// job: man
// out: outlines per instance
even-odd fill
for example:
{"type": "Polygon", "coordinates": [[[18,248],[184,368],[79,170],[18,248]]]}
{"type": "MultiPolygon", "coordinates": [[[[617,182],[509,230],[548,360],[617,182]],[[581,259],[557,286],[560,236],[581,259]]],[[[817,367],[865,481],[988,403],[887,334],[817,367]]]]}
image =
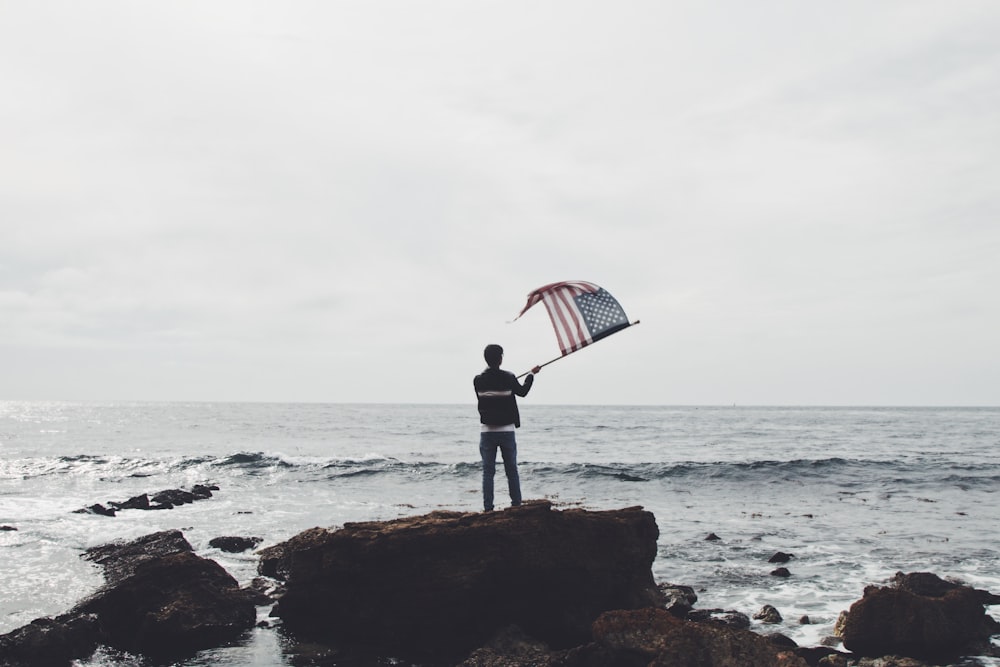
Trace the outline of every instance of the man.
{"type": "Polygon", "coordinates": [[[500,369],[503,356],[503,347],[492,343],[484,349],[484,357],[488,367],[474,378],[474,386],[477,396],[481,425],[480,452],[483,464],[483,498],[485,511],[492,511],[494,506],[494,481],[496,462],[496,449],[500,449],[504,464],[512,506],[519,506],[522,501],[517,466],[517,454],[515,430],[521,425],[515,396],[526,396],[533,384],[534,377],[540,370],[539,365],[533,368],[522,385],[512,373],[500,369]]]}

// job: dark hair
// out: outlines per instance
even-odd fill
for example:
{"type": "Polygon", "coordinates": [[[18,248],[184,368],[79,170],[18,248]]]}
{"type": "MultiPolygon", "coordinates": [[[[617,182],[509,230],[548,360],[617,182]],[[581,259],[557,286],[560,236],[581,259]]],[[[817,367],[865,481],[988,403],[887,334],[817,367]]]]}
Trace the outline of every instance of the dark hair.
{"type": "Polygon", "coordinates": [[[489,367],[499,367],[503,354],[503,348],[497,344],[488,344],[484,350],[484,358],[489,367]]]}

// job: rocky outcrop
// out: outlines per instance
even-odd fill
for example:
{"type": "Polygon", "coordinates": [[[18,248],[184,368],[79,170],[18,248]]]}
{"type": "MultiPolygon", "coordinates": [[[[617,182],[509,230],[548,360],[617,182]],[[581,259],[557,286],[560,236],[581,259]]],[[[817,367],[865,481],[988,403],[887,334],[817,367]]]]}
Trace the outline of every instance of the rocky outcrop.
{"type": "Polygon", "coordinates": [[[228,553],[241,553],[256,548],[263,540],[259,537],[225,536],[213,538],[209,542],[209,546],[228,553]]]}
{"type": "Polygon", "coordinates": [[[594,665],[598,664],[615,665],[635,664],[662,667],[702,667],[708,665],[715,667],[807,667],[807,662],[790,650],[777,646],[766,638],[746,630],[739,630],[712,623],[700,623],[680,620],[662,609],[643,609],[630,611],[612,611],[601,616],[593,627],[594,644],[580,651],[595,653],[601,660],[581,660],[581,656],[567,667],[594,665]]]}
{"type": "Polygon", "coordinates": [[[169,489],[158,492],[151,496],[145,493],[130,498],[124,501],[109,501],[107,505],[98,503],[76,510],[75,513],[87,513],[113,517],[121,510],[164,510],[212,497],[214,491],[218,491],[220,487],[213,485],[205,485],[197,484],[189,491],[178,489],[169,489]]]}
{"type": "Polygon", "coordinates": [[[103,635],[103,643],[126,650],[146,654],[184,652],[214,645],[237,636],[254,625],[256,618],[255,606],[246,593],[240,590],[237,581],[214,561],[197,556],[179,531],[166,531],[130,542],[99,547],[86,552],[85,557],[102,565],[107,583],[95,594],[77,606],[75,612],[97,614],[103,635]]]}
{"type": "Polygon", "coordinates": [[[983,654],[989,651],[989,636],[1000,632],[1000,625],[986,613],[984,606],[1000,604],[1000,597],[987,592],[944,580],[931,573],[916,573],[904,574],[900,572],[890,581],[890,586],[870,586],[865,589],[863,597],[852,605],[840,618],[837,625],[837,633],[843,640],[846,649],[864,656],[900,655],[928,661],[947,660],[963,655],[983,654]]]}
{"type": "Polygon", "coordinates": [[[257,610],[249,592],[240,590],[236,580],[215,562],[197,556],[180,531],[163,531],[129,542],[109,544],[88,550],[83,556],[103,566],[106,584],[67,613],[52,619],[41,619],[0,637],[0,665],[66,665],[70,659],[86,657],[100,644],[132,652],[151,655],[172,655],[185,654],[232,639],[254,626],[257,610]]]}
{"type": "Polygon", "coordinates": [[[391,521],[346,524],[341,530],[311,529],[284,543],[261,551],[260,573],[286,579],[286,592],[272,613],[283,619],[285,628],[299,635],[370,644],[405,657],[453,658],[481,645],[499,629],[515,623],[531,636],[558,649],[589,641],[591,623],[605,610],[640,608],[660,601],[651,571],[659,532],[652,514],[637,507],[611,511],[553,510],[550,502],[538,501],[498,513],[439,512],[391,521]]]}

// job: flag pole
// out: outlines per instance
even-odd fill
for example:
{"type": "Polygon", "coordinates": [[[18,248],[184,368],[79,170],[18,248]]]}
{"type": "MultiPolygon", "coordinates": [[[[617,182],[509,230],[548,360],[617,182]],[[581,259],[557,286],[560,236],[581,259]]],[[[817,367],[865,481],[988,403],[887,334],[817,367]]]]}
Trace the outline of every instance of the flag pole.
{"type": "MultiPolygon", "coordinates": [[[[589,345],[578,348],[560,356],[550,360],[542,364],[538,365],[539,369],[544,367],[566,357],[587,347],[591,347],[589,345]]],[[[626,326],[610,334],[613,335],[630,327],[639,324],[641,320],[636,320],[630,323],[626,326]]],[[[532,372],[528,371],[517,376],[517,379],[520,379],[532,372]]],[[[610,337],[610,335],[595,341],[595,343],[610,337]]]]}

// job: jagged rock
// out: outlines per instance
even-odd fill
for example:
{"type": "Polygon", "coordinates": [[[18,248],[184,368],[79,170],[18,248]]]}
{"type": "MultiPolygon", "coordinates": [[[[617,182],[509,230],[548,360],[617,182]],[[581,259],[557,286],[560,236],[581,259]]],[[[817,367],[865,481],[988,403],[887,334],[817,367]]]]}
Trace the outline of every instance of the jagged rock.
{"type": "Polygon", "coordinates": [[[482,648],[476,650],[457,667],[551,667],[556,659],[551,653],[549,647],[543,643],[528,636],[518,626],[511,626],[502,630],[482,648]]]}
{"type": "Polygon", "coordinates": [[[826,667],[847,667],[847,655],[828,647],[821,646],[817,647],[800,647],[795,650],[796,655],[803,658],[811,667],[816,667],[822,665],[826,667]]]}
{"type": "Polygon", "coordinates": [[[260,537],[223,536],[211,539],[209,542],[209,546],[228,553],[240,553],[254,548],[263,541],[260,537]]]}
{"type": "Polygon", "coordinates": [[[170,489],[158,492],[151,497],[144,493],[124,501],[109,501],[110,508],[100,504],[92,505],[75,511],[75,513],[92,513],[107,516],[115,516],[118,510],[134,509],[143,510],[159,510],[172,509],[176,506],[212,497],[212,492],[219,490],[218,486],[198,485],[194,486],[190,492],[179,489],[170,489]]]}
{"type": "Polygon", "coordinates": [[[763,623],[770,624],[777,624],[783,622],[783,617],[777,609],[771,605],[764,605],[758,612],[753,615],[753,619],[762,621],[763,623]]]}
{"type": "Polygon", "coordinates": [[[270,579],[258,577],[252,580],[250,584],[243,589],[253,603],[257,606],[263,606],[272,604],[280,598],[284,591],[284,587],[270,579]]]}
{"type": "Polygon", "coordinates": [[[126,501],[122,502],[109,502],[110,505],[117,510],[130,509],[140,509],[144,510],[149,509],[150,502],[147,494],[143,493],[143,494],[130,498],[126,501]]]}
{"type": "Polygon", "coordinates": [[[88,656],[97,648],[99,633],[96,615],[72,615],[53,618],[39,618],[30,623],[0,637],[0,665],[25,665],[31,667],[54,667],[68,665],[73,659],[88,656]]]}
{"type": "Polygon", "coordinates": [[[99,503],[92,505],[74,511],[74,513],[89,514],[94,514],[112,517],[116,516],[116,510],[113,508],[109,508],[99,503]]]}
{"type": "Polygon", "coordinates": [[[902,656],[884,656],[876,658],[861,658],[857,663],[857,667],[931,667],[928,663],[913,658],[902,656]]]}
{"type": "Polygon", "coordinates": [[[558,650],[588,640],[592,621],[605,610],[634,608],[662,603],[651,573],[658,531],[653,515],[637,507],[611,511],[553,510],[549,501],[536,501],[500,512],[484,513],[439,512],[383,522],[349,523],[340,530],[310,529],[279,545],[261,550],[260,574],[287,579],[286,591],[273,612],[293,634],[344,642],[369,643],[404,656],[453,658],[467,654],[503,627],[514,624],[558,650]]]}
{"type": "Polygon", "coordinates": [[[650,665],[658,667],[702,667],[708,665],[715,667],[808,667],[806,662],[792,651],[776,646],[765,638],[747,630],[738,630],[713,624],[694,623],[678,619],[662,609],[642,609],[626,611],[612,611],[604,614],[593,624],[594,641],[612,652],[616,659],[603,664],[624,665],[650,665]]]}
{"type": "Polygon", "coordinates": [[[931,661],[946,660],[965,654],[980,654],[988,651],[989,636],[1000,632],[1000,624],[986,613],[984,605],[1000,603],[1000,598],[988,592],[945,581],[930,573],[897,573],[889,587],[870,586],[865,589],[862,599],[857,601],[839,618],[835,632],[843,639],[845,648],[863,656],[872,657],[894,655],[931,661]]]}
{"type": "Polygon", "coordinates": [[[687,620],[702,623],[710,623],[724,626],[736,629],[748,629],[751,625],[750,619],[747,615],[737,611],[717,609],[707,609],[703,610],[692,610],[687,616],[687,620]]]}
{"type": "Polygon", "coordinates": [[[114,542],[90,548],[85,551],[82,557],[97,564],[102,567],[106,585],[113,585],[132,575],[137,567],[146,562],[182,552],[192,552],[193,548],[179,530],[168,530],[147,535],[130,541],[114,542]]]}
{"type": "Polygon", "coordinates": [[[718,535],[713,532],[703,538],[707,541],[717,541],[722,539],[718,536],[718,535]]]}
{"type": "Polygon", "coordinates": [[[658,587],[664,599],[663,607],[672,614],[680,618],[684,618],[693,608],[698,599],[697,595],[692,587],[670,584],[660,584],[658,587]]]}
{"type": "Polygon", "coordinates": [[[126,543],[106,545],[86,551],[85,557],[104,566],[107,583],[93,595],[76,606],[70,613],[97,615],[102,633],[102,643],[124,650],[147,654],[183,653],[214,645],[233,638],[253,626],[256,620],[255,606],[249,595],[240,590],[237,581],[215,562],[197,556],[179,531],[164,531],[126,543]]]}
{"type": "Polygon", "coordinates": [[[159,492],[152,496],[150,503],[165,506],[176,506],[194,502],[196,496],[191,492],[178,489],[167,489],[159,492]]]}

